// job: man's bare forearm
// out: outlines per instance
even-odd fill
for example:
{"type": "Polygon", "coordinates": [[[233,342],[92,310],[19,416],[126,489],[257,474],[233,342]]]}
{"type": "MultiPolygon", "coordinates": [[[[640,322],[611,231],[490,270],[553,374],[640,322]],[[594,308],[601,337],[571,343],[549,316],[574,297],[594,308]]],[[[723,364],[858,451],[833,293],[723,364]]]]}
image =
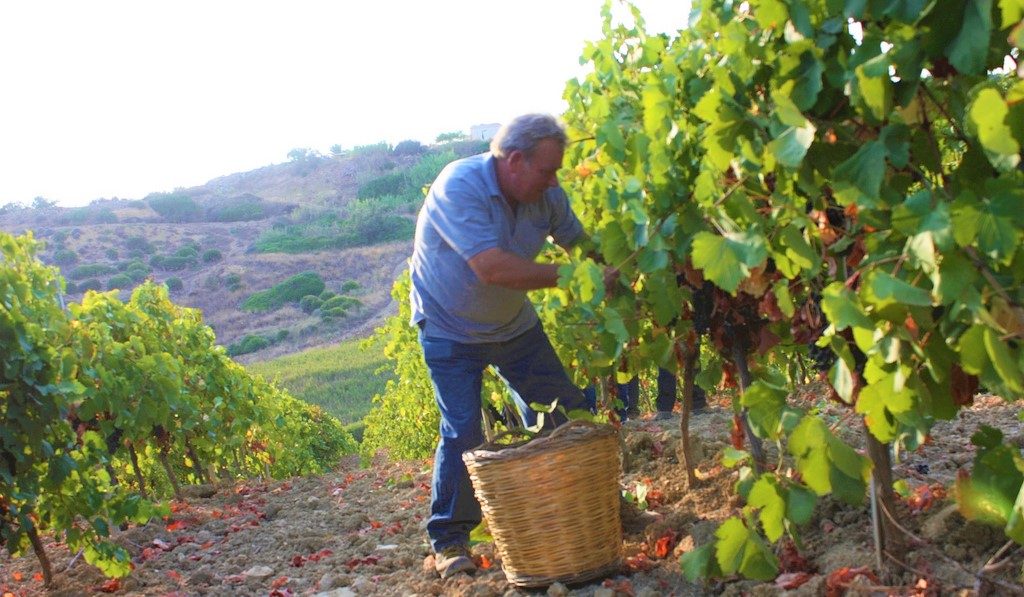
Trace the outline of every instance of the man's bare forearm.
{"type": "Polygon", "coordinates": [[[479,279],[486,284],[521,290],[530,290],[557,286],[559,265],[538,263],[524,258],[511,252],[496,248],[492,248],[484,251],[470,259],[468,263],[479,279]]]}

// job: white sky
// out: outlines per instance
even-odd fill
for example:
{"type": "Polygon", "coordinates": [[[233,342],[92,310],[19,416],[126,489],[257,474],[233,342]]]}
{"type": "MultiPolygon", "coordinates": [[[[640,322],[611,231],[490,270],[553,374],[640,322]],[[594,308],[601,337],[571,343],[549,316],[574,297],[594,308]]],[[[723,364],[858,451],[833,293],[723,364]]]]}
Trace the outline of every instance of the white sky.
{"type": "MultiPolygon", "coordinates": [[[[215,177],[287,161],[288,150],[305,146],[326,153],[334,143],[346,148],[383,140],[393,143],[410,138],[431,143],[439,133],[468,129],[473,124],[504,121],[526,111],[562,112],[564,82],[581,72],[578,60],[585,41],[599,39],[601,0],[390,0],[278,1],[176,0],[172,2],[15,0],[0,3],[0,205],[13,201],[29,203],[38,195],[70,207],[103,197],[140,198],[149,193],[202,184],[215,177]]],[[[653,31],[673,31],[686,25],[689,0],[635,0],[653,31]]]]}

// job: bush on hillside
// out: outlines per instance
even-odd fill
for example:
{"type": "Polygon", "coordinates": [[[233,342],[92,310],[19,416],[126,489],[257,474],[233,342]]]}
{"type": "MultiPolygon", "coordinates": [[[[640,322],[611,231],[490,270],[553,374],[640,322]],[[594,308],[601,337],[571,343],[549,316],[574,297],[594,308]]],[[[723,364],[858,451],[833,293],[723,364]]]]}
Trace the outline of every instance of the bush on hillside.
{"type": "Polygon", "coordinates": [[[245,300],[240,307],[242,310],[259,312],[276,309],[288,303],[297,302],[307,295],[316,295],[324,290],[325,284],[322,278],[314,272],[303,272],[284,281],[266,290],[255,293],[245,300]]]}
{"type": "Polygon", "coordinates": [[[265,337],[260,335],[254,335],[250,334],[243,337],[241,341],[231,344],[227,348],[227,352],[229,356],[238,356],[255,352],[271,346],[271,341],[265,337]]]}
{"type": "Polygon", "coordinates": [[[222,252],[216,249],[211,249],[204,252],[201,258],[203,263],[207,264],[212,263],[219,261],[223,258],[222,252]]]}
{"type": "Polygon", "coordinates": [[[56,250],[53,256],[53,261],[56,265],[65,266],[75,264],[78,260],[78,256],[74,251],[64,248],[56,250]]]}
{"type": "Polygon", "coordinates": [[[334,297],[337,293],[330,290],[325,290],[319,294],[319,299],[322,301],[326,301],[334,297]]]}
{"type": "Polygon", "coordinates": [[[354,307],[358,307],[362,305],[361,301],[352,297],[344,296],[336,296],[323,302],[320,308],[323,310],[328,310],[340,307],[348,310],[354,307]]]}
{"type": "Polygon", "coordinates": [[[169,291],[179,291],[183,289],[184,285],[182,279],[178,277],[169,277],[165,283],[169,291]]]}
{"type": "Polygon", "coordinates": [[[224,283],[227,288],[231,291],[235,291],[240,290],[242,286],[241,277],[238,273],[232,273],[225,277],[224,283]]]}
{"type": "Polygon", "coordinates": [[[254,195],[248,194],[228,199],[219,200],[207,208],[205,217],[207,221],[222,222],[230,222],[249,221],[262,219],[268,215],[264,200],[254,195]]]}
{"type": "Polygon", "coordinates": [[[77,225],[117,223],[118,219],[115,213],[109,208],[81,207],[69,209],[61,210],[57,215],[53,223],[60,225],[77,225]]]}
{"type": "Polygon", "coordinates": [[[361,285],[357,281],[353,280],[347,280],[342,284],[341,289],[341,293],[349,293],[353,291],[361,289],[361,285]]]}
{"type": "Polygon", "coordinates": [[[156,250],[153,244],[143,237],[130,237],[125,240],[125,247],[130,251],[135,251],[144,254],[153,254],[156,250]]]}
{"type": "Polygon", "coordinates": [[[108,275],[116,272],[116,269],[108,265],[102,264],[86,264],[74,268],[67,276],[69,279],[78,280],[108,275]]]}
{"type": "Polygon", "coordinates": [[[396,156],[417,155],[426,151],[428,149],[419,141],[410,139],[399,142],[391,152],[396,156]]]}
{"type": "Polygon", "coordinates": [[[134,282],[127,274],[117,274],[110,278],[107,283],[107,290],[124,289],[129,289],[133,286],[134,282]]]}
{"type": "Polygon", "coordinates": [[[388,195],[398,195],[402,193],[406,186],[407,182],[404,172],[392,172],[369,180],[365,183],[361,185],[357,191],[357,198],[362,199],[366,199],[388,195]]]}
{"type": "Polygon", "coordinates": [[[150,260],[150,265],[155,268],[170,271],[179,271],[197,265],[198,260],[196,256],[164,255],[154,255],[150,260]]]}
{"type": "Polygon", "coordinates": [[[98,291],[103,289],[103,284],[99,279],[91,278],[92,279],[85,280],[77,284],[76,289],[76,293],[84,293],[89,290],[93,290],[98,291]]]}
{"type": "Polygon", "coordinates": [[[116,248],[110,247],[105,250],[105,254],[108,259],[112,260],[116,260],[119,256],[118,252],[116,248]]]}
{"type": "Polygon", "coordinates": [[[331,309],[325,309],[321,308],[320,313],[322,318],[326,320],[345,318],[348,314],[348,310],[343,307],[336,307],[331,309]]]}
{"type": "Polygon", "coordinates": [[[312,295],[306,295],[299,300],[299,307],[304,313],[311,314],[319,308],[323,302],[319,297],[312,295]]]}
{"type": "Polygon", "coordinates": [[[190,197],[184,193],[176,192],[174,193],[155,193],[146,197],[147,205],[165,219],[171,222],[191,222],[199,220],[201,215],[201,210],[198,204],[190,197]]]}

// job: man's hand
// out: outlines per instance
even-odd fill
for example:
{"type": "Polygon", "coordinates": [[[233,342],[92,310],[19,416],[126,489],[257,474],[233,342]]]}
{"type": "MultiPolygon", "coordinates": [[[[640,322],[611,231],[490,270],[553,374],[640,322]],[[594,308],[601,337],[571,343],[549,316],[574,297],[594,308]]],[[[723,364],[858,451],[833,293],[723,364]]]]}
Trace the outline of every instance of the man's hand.
{"type": "Polygon", "coordinates": [[[483,251],[468,260],[468,264],[480,280],[485,284],[520,290],[530,290],[557,286],[559,265],[536,263],[513,253],[499,248],[492,248],[483,251]]]}

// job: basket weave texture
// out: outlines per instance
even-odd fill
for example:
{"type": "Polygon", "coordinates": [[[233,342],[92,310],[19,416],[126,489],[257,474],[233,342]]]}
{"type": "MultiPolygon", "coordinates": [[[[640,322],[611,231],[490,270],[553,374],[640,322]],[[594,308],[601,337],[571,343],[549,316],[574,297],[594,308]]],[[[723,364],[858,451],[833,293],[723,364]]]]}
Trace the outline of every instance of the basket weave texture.
{"type": "Polygon", "coordinates": [[[573,421],[555,430],[551,435],[509,446],[485,445],[462,454],[509,583],[524,587],[546,586],[558,582],[582,582],[619,571],[622,563],[619,483],[621,464],[617,430],[609,426],[573,421]]]}

